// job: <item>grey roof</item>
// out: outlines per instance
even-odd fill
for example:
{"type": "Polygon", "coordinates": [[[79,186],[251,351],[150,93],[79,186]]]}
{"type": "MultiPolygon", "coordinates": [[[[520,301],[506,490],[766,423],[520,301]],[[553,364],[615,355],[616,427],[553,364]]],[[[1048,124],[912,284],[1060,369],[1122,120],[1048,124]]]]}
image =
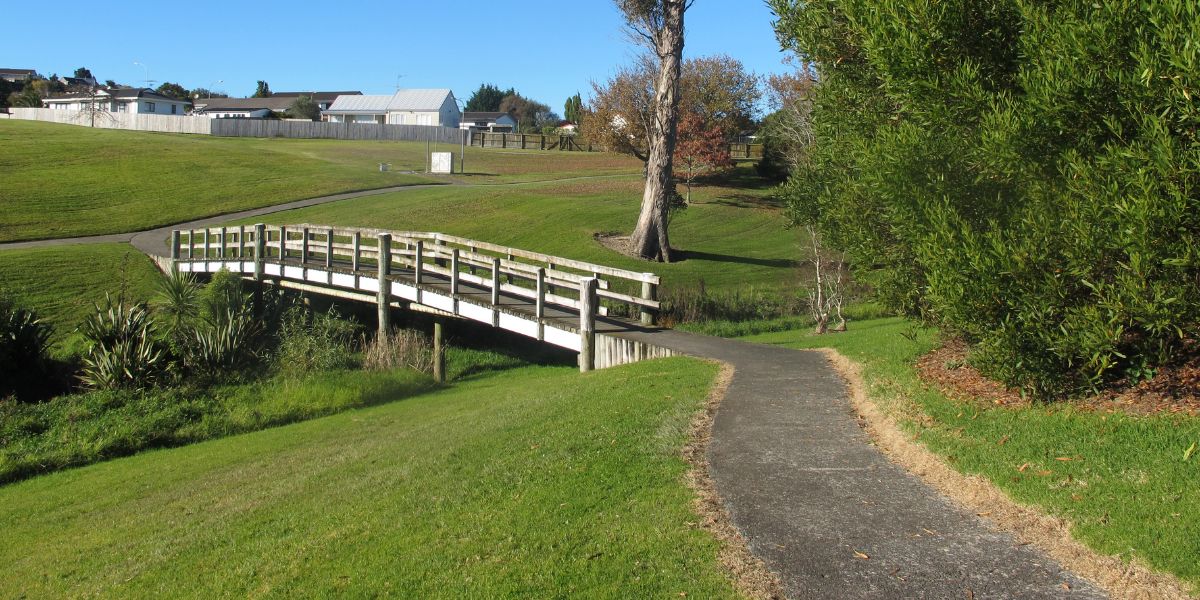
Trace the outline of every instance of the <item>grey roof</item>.
{"type": "Polygon", "coordinates": [[[512,116],[508,113],[502,112],[464,112],[463,119],[467,121],[481,121],[485,120],[490,121],[494,121],[504,116],[512,116]]]}
{"type": "Polygon", "coordinates": [[[383,114],[392,111],[438,111],[448,97],[454,96],[450,89],[409,89],[396,91],[392,96],[374,95],[339,96],[325,113],[383,114]]]}
{"type": "MultiPolygon", "coordinates": [[[[115,88],[101,87],[96,90],[96,96],[101,97],[105,96],[118,99],[134,99],[141,98],[159,101],[169,101],[185,103],[189,103],[189,100],[182,100],[162,95],[148,88],[115,88]]],[[[66,100],[85,99],[89,97],[89,92],[68,92],[48,95],[44,100],[66,100]]]]}
{"type": "Polygon", "coordinates": [[[36,74],[36,71],[32,69],[22,69],[0,68],[0,74],[25,75],[32,75],[36,74]]]}
{"type": "Polygon", "coordinates": [[[270,97],[266,98],[203,98],[195,100],[196,112],[239,111],[270,110],[280,112],[287,110],[296,99],[295,97],[270,97]]]}
{"type": "Polygon", "coordinates": [[[362,95],[361,91],[331,91],[327,92],[309,91],[300,91],[298,92],[272,92],[272,97],[287,97],[294,98],[302,96],[308,96],[312,98],[314,102],[331,102],[339,96],[347,96],[362,95]]]}

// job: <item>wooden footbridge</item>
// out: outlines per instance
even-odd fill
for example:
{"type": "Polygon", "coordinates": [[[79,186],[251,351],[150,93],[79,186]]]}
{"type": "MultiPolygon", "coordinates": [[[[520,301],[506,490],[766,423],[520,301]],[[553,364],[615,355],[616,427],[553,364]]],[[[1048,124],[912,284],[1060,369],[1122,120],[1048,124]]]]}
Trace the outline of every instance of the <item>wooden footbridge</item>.
{"type": "Polygon", "coordinates": [[[224,269],[258,282],[339,298],[377,304],[380,332],[389,329],[393,307],[473,321],[516,333],[578,353],[582,372],[675,354],[670,350],[633,338],[652,327],[661,304],[656,299],[660,278],[652,273],[641,273],[437,233],[332,227],[306,224],[277,226],[255,225],[172,231],[169,267],[185,273],[214,273],[224,269]],[[610,316],[609,312],[637,316],[637,320],[610,316]]]}

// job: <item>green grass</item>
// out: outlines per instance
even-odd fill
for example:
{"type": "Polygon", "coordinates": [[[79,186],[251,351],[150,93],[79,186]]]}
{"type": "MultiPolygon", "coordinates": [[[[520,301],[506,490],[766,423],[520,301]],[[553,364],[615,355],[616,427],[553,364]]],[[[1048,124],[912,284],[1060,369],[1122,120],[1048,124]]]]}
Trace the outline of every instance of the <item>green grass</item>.
{"type": "MultiPolygon", "coordinates": [[[[467,175],[436,178],[402,173],[407,170],[423,171],[426,144],[413,142],[375,142],[234,138],[100,130],[70,125],[4,120],[0,127],[0,241],[69,237],[141,230],[204,217],[340,192],[429,182],[444,183],[455,181],[489,183],[637,172],[639,164],[625,157],[601,154],[511,151],[472,149],[467,152],[467,175]],[[380,162],[392,163],[392,171],[382,173],[377,169],[380,162]]],[[[442,151],[458,149],[439,145],[442,151]]]]}
{"type": "Polygon", "coordinates": [[[1200,455],[1184,460],[1185,451],[1192,443],[1200,443],[1200,418],[1179,416],[1137,417],[1081,411],[1066,404],[1007,408],[955,401],[921,383],[914,369],[915,360],[936,345],[936,333],[896,318],[852,323],[848,333],[817,337],[803,331],[757,335],[746,340],[798,348],[833,347],[862,365],[871,396],[909,432],[963,473],[983,475],[1019,502],[1035,505],[1072,523],[1072,535],[1101,553],[1138,558],[1155,568],[1170,572],[1200,590],[1200,455]]]}
{"type": "MultiPolygon", "coordinates": [[[[545,183],[489,188],[452,187],[416,190],[344,201],[270,215],[272,224],[308,223],[441,232],[575,259],[662,275],[666,289],[696,288],[702,280],[710,291],[793,290],[799,276],[802,233],[785,228],[785,219],[762,182],[753,179],[697,188],[693,193],[693,205],[675,218],[670,227],[672,246],[681,251],[683,260],[668,265],[635,259],[606,248],[593,239],[598,232],[630,232],[636,224],[643,182],[637,177],[600,180],[545,183]]],[[[737,174],[745,179],[746,168],[737,174]]]]}
{"type": "Polygon", "coordinates": [[[86,315],[93,311],[95,303],[103,303],[106,293],[115,298],[123,297],[139,300],[151,298],[160,273],[149,259],[128,244],[107,244],[81,245],[21,250],[0,250],[0,285],[12,291],[23,305],[36,310],[42,318],[56,328],[53,341],[69,347],[75,337],[73,332],[86,315]]]}
{"type": "Polygon", "coordinates": [[[561,597],[733,597],[716,559],[716,541],[695,527],[680,452],[688,420],[705,398],[715,367],[685,358],[643,363],[581,376],[572,368],[529,367],[476,379],[436,393],[307,422],[176,449],[151,452],[0,487],[0,559],[5,565],[0,596],[57,597],[71,596],[144,597],[163,595],[244,596],[561,597]]]}

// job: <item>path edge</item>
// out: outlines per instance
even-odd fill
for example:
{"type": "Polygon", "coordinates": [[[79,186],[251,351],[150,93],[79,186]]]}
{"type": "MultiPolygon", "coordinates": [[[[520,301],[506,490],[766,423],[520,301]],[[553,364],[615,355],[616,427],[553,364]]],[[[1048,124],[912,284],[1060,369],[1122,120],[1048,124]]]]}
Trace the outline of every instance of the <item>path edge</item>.
{"type": "Polygon", "coordinates": [[[687,438],[682,454],[689,467],[684,476],[687,486],[693,493],[692,510],[700,519],[697,526],[717,539],[719,545],[718,560],[736,591],[748,598],[771,600],[784,598],[782,583],[778,575],[769,570],[765,563],[750,551],[747,540],[736,527],[718,494],[710,473],[707,453],[711,438],[715,416],[734,378],[736,370],[732,364],[720,361],[709,360],[719,368],[703,407],[695,413],[690,423],[687,438]]]}
{"type": "Polygon", "coordinates": [[[966,475],[952,468],[939,456],[912,438],[901,429],[893,417],[883,412],[870,396],[862,374],[862,366],[831,348],[818,349],[847,385],[851,405],[860,419],[860,423],[887,459],[900,466],[955,503],[978,515],[993,528],[1010,533],[1019,543],[1033,546],[1056,561],[1065,569],[1098,585],[1114,599],[1129,600],[1157,599],[1186,600],[1191,598],[1187,585],[1171,574],[1154,571],[1136,558],[1126,562],[1115,556],[1105,555],[1090,549],[1071,535],[1069,521],[1042,513],[1039,509],[1016,502],[990,481],[978,475],[966,475]]]}

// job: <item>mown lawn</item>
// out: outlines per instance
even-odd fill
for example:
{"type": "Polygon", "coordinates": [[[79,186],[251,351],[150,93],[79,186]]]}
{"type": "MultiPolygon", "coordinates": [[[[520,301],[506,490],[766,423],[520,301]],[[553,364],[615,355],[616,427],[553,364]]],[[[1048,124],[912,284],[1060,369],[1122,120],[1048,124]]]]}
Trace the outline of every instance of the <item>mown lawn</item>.
{"type": "Polygon", "coordinates": [[[1192,444],[1200,445],[1200,418],[1179,416],[1138,417],[1081,411],[1066,404],[1005,408],[953,400],[921,383],[914,369],[915,360],[936,345],[936,333],[896,318],[852,322],[848,333],[817,337],[806,330],[764,334],[744,339],[799,348],[832,347],[861,364],[872,398],[914,436],[962,472],[984,476],[1019,502],[1035,505],[1072,523],[1072,535],[1101,553],[1139,559],[1154,567],[1174,574],[1200,590],[1200,452],[1185,460],[1185,453],[1192,444]]]}
{"type": "Polygon", "coordinates": [[[98,303],[103,304],[106,293],[115,299],[123,297],[134,301],[147,300],[153,296],[160,273],[154,264],[144,255],[127,244],[109,244],[79,245],[21,250],[0,250],[0,286],[14,293],[22,305],[36,310],[41,317],[55,327],[54,341],[62,343],[73,338],[73,331],[98,303]]]}
{"type": "Polygon", "coordinates": [[[695,527],[680,453],[688,421],[705,397],[716,368],[689,359],[669,359],[581,375],[571,368],[531,367],[481,377],[432,394],[298,424],[170,450],[155,451],[0,487],[0,559],[5,565],[0,597],[55,597],[74,596],[143,597],[164,595],[242,596],[557,597],[730,597],[734,595],[716,560],[716,542],[695,527]]]}
{"type": "MultiPolygon", "coordinates": [[[[549,179],[573,176],[639,172],[639,163],[623,156],[599,154],[468,149],[466,176],[434,177],[403,173],[424,170],[425,143],[229,138],[101,130],[69,125],[6,120],[0,123],[0,242],[90,235],[141,230],[193,219],[346,191],[402,185],[464,181],[479,183],[549,179]],[[378,163],[391,163],[392,171],[379,172],[378,163]]],[[[458,147],[440,146],[436,150],[458,152],[458,147]]]]}
{"type": "Polygon", "coordinates": [[[628,234],[636,224],[643,183],[636,175],[631,177],[484,188],[453,187],[413,190],[345,201],[270,215],[267,220],[272,224],[311,223],[440,232],[566,257],[661,275],[668,289],[697,288],[702,280],[709,291],[794,290],[801,266],[803,233],[785,228],[785,219],[765,183],[749,175],[750,167],[743,167],[732,180],[694,189],[692,205],[675,217],[671,224],[671,241],[683,259],[668,265],[633,259],[601,245],[593,239],[596,233],[619,232],[628,234]]]}

